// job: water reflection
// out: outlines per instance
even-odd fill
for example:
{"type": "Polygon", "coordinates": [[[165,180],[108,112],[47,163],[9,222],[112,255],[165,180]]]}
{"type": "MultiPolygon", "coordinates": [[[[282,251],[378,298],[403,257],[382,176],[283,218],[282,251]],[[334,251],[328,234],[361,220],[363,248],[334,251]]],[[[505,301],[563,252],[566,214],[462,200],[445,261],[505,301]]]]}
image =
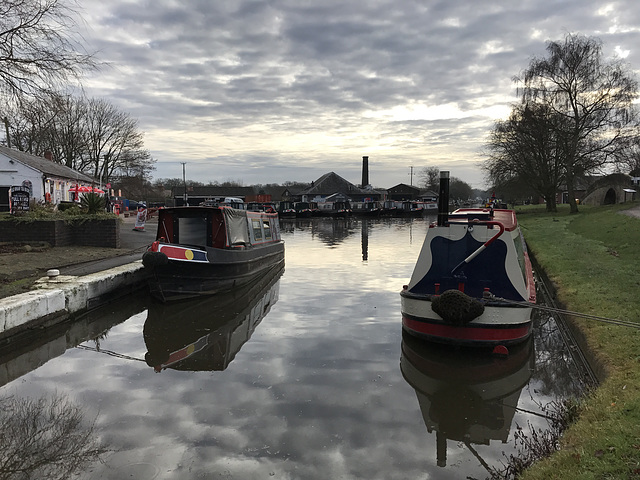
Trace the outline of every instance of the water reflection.
{"type": "Polygon", "coordinates": [[[486,464],[478,455],[472,444],[489,445],[492,439],[506,443],[522,389],[529,382],[534,366],[534,352],[532,339],[511,349],[509,356],[505,358],[488,355],[484,350],[455,349],[450,346],[428,343],[403,332],[401,364],[401,371],[406,381],[415,389],[422,415],[429,434],[436,431],[436,446],[437,466],[444,467],[447,461],[447,440],[463,442],[482,464],[486,464]]]}
{"type": "Polygon", "coordinates": [[[101,460],[108,450],[99,440],[94,431],[94,422],[85,422],[83,410],[63,395],[55,394],[38,398],[17,398],[13,396],[0,398],[0,421],[2,425],[2,432],[0,436],[0,479],[27,479],[32,478],[65,479],[79,472],[89,464],[101,460]]]}
{"type": "Polygon", "coordinates": [[[485,478],[487,471],[478,458],[495,467],[513,447],[514,424],[546,426],[539,404],[555,400],[557,392],[571,394],[573,363],[554,328],[555,322],[545,320],[534,330],[536,370],[522,391],[515,414],[505,407],[516,403],[518,384],[524,384],[529,360],[525,351],[519,367],[514,354],[504,362],[476,361],[466,372],[468,383],[457,377],[452,394],[442,390],[456,365],[445,356],[402,341],[399,291],[411,274],[430,220],[420,219],[355,219],[292,219],[291,231],[283,233],[286,243],[286,272],[252,296],[209,299],[197,307],[193,301],[164,307],[130,297],[63,328],[45,340],[41,331],[15,355],[0,344],[0,376],[4,374],[0,395],[35,399],[61,391],[79,403],[88,418],[96,418],[95,433],[114,453],[73,478],[86,480],[161,478],[169,480],[228,478],[253,480],[275,478],[319,480],[338,478],[378,480],[485,478]],[[436,435],[448,440],[447,468],[437,467],[436,435]],[[523,374],[503,398],[496,386],[518,375],[508,370],[523,374]],[[469,413],[460,418],[460,411],[449,408],[451,394],[469,413]],[[169,355],[182,349],[186,358],[169,366],[169,355]],[[157,376],[144,360],[146,355],[152,366],[167,369],[157,376]],[[326,241],[332,231],[338,236],[335,242],[326,241]],[[511,428],[506,444],[501,443],[511,428]],[[246,315],[257,312],[253,320],[246,315]]]}
{"type": "Polygon", "coordinates": [[[77,346],[86,341],[93,341],[98,349],[100,340],[105,338],[108,334],[109,329],[129,319],[134,315],[144,310],[151,300],[145,295],[135,295],[128,298],[124,301],[101,307],[76,318],[70,323],[66,323],[41,331],[36,335],[0,343],[0,387],[35,370],[56,357],[61,356],[69,349],[77,346]]]}
{"type": "Polygon", "coordinates": [[[218,295],[197,301],[181,302],[173,304],[165,304],[155,303],[150,306],[144,326],[143,337],[148,350],[145,356],[146,363],[158,372],[166,368],[195,371],[214,370],[224,370],[233,359],[244,343],[248,341],[257,326],[270,310],[277,300],[279,288],[279,280],[285,269],[278,267],[254,283],[228,294],[218,295]]]}
{"type": "Polygon", "coordinates": [[[363,262],[368,260],[368,247],[369,227],[369,223],[368,219],[363,219],[361,227],[361,235],[362,257],[363,262]]]}
{"type": "Polygon", "coordinates": [[[351,218],[318,218],[316,219],[280,219],[281,231],[285,233],[291,233],[298,231],[310,230],[313,237],[319,238],[322,242],[331,247],[337,247],[349,237],[357,233],[357,228],[358,220],[351,218]]]}

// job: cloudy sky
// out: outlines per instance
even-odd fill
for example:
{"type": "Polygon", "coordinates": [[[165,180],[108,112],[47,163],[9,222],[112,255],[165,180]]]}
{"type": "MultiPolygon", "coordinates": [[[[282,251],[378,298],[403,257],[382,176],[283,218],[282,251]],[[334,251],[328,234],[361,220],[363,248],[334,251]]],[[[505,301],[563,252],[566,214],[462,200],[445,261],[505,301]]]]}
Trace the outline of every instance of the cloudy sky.
{"type": "Polygon", "coordinates": [[[104,98],[137,119],[156,164],[155,178],[182,178],[182,162],[186,162],[186,178],[204,182],[239,180],[245,185],[290,181],[310,182],[330,170],[359,185],[363,155],[369,156],[371,184],[382,187],[419,182],[418,171],[433,165],[477,187],[485,186],[480,168],[484,141],[495,120],[508,116],[510,104],[517,100],[512,78],[524,69],[534,56],[544,56],[547,40],[561,40],[568,32],[600,37],[606,56],[619,55],[635,70],[640,68],[640,4],[635,0],[526,0],[515,2],[492,0],[367,0],[362,2],[287,0],[182,1],[150,0],[85,0],[80,2],[86,46],[106,65],[83,81],[90,96],[104,98]]]}

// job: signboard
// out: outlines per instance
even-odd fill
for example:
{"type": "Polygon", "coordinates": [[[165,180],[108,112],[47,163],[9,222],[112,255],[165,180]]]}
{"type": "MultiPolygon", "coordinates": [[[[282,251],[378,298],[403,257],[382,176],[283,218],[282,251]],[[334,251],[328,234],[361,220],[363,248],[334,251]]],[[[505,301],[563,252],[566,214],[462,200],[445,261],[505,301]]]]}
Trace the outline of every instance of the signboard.
{"type": "Polygon", "coordinates": [[[30,188],[22,186],[12,186],[9,191],[10,213],[13,214],[20,212],[25,212],[29,211],[30,188]]]}
{"type": "Polygon", "coordinates": [[[143,231],[145,226],[146,221],[147,213],[146,207],[143,205],[139,205],[138,208],[136,219],[135,223],[134,230],[139,231],[143,231]]]}

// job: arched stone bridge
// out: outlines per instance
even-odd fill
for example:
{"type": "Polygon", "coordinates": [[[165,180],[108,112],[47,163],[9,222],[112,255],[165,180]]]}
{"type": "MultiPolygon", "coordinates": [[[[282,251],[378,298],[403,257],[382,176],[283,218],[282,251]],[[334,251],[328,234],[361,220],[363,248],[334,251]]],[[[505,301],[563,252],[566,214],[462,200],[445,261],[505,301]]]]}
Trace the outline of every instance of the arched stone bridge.
{"type": "Polygon", "coordinates": [[[631,177],[624,174],[612,174],[600,179],[590,186],[582,202],[583,204],[592,205],[602,205],[622,203],[636,199],[638,194],[627,190],[637,190],[637,188],[632,188],[631,183],[631,177]]]}

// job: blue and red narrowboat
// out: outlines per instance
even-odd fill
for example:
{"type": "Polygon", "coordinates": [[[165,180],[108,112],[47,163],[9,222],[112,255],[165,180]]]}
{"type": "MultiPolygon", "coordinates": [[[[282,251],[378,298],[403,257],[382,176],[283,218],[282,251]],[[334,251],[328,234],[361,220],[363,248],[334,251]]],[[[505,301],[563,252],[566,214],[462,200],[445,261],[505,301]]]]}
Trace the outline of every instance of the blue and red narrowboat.
{"type": "Polygon", "coordinates": [[[410,281],[401,292],[402,318],[403,328],[409,333],[428,340],[464,345],[491,346],[508,345],[524,341],[531,333],[531,307],[536,303],[536,292],[532,266],[514,210],[487,208],[464,208],[448,213],[448,172],[442,172],[437,222],[430,225],[410,281]]]}

